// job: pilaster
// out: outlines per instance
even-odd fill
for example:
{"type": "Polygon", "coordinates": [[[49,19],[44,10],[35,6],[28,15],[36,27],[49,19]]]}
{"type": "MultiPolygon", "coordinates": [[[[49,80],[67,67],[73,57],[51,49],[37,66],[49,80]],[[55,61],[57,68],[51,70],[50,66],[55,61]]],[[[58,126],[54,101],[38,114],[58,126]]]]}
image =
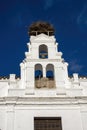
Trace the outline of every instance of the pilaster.
{"type": "Polygon", "coordinates": [[[7,105],[7,112],[6,110],[7,116],[7,123],[6,130],[14,130],[14,114],[15,114],[14,110],[14,106],[12,105],[7,105]]]}

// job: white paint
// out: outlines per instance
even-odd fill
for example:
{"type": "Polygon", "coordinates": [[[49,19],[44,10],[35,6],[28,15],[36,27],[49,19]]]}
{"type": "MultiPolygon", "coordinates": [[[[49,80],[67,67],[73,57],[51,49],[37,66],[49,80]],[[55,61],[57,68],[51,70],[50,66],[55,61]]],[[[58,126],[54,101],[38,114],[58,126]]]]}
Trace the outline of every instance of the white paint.
{"type": "Polygon", "coordinates": [[[84,77],[79,79],[78,74],[73,74],[73,77],[71,78],[68,77],[68,63],[66,63],[62,57],[62,52],[57,52],[57,48],[58,44],[54,36],[48,36],[44,34],[40,34],[40,35],[30,37],[30,43],[26,44],[28,45],[28,52],[25,52],[25,58],[21,64],[20,65],[20,80],[19,78],[15,79],[15,74],[10,74],[10,78],[4,78],[0,79],[0,129],[3,130],[34,130],[34,117],[61,117],[62,121],[62,129],[65,130],[87,130],[87,78],[84,77]],[[42,66],[43,73],[43,77],[46,77],[46,66],[51,63],[54,67],[54,77],[56,85],[56,87],[54,88],[43,88],[39,89],[35,88],[35,80],[34,76],[35,66],[37,64],[41,64],[42,66]],[[46,45],[48,49],[48,58],[46,59],[40,59],[39,56],[39,46],[43,44],[46,45]]]}

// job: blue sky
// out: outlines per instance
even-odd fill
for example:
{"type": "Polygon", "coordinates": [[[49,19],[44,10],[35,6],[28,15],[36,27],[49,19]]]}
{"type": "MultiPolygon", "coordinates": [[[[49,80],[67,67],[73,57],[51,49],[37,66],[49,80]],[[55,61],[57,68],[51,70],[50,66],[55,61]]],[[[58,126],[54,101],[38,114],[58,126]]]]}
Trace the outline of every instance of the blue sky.
{"type": "Polygon", "coordinates": [[[20,72],[20,68],[19,66],[20,62],[25,58],[24,52],[27,51],[27,44],[26,44],[29,40],[27,27],[33,22],[40,20],[46,21],[49,22],[54,25],[55,30],[55,34],[57,41],[59,44],[59,51],[63,51],[63,57],[69,64],[69,75],[70,75],[75,72],[82,76],[87,76],[87,0],[14,0],[16,1],[10,0],[0,0],[0,76],[7,76],[11,73],[16,73],[18,76],[20,72]]]}

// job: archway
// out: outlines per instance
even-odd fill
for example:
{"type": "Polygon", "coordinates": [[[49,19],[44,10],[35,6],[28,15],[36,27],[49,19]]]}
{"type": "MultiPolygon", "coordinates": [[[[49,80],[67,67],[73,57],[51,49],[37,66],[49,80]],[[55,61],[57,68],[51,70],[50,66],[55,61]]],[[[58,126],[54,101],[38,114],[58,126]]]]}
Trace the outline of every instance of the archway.
{"type": "Polygon", "coordinates": [[[39,46],[39,58],[44,59],[48,58],[48,47],[45,45],[43,44],[39,46]]]}
{"type": "Polygon", "coordinates": [[[46,67],[46,77],[50,79],[54,79],[54,65],[50,64],[49,63],[46,67]]]}
{"type": "Polygon", "coordinates": [[[35,67],[35,78],[39,78],[43,77],[43,72],[42,65],[40,64],[36,64],[35,67]]]}

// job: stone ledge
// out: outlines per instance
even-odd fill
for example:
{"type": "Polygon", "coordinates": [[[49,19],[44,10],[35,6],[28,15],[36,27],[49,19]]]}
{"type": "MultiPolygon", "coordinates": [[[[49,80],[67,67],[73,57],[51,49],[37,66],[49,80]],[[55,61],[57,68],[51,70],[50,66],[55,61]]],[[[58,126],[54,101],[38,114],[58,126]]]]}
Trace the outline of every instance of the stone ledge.
{"type": "Polygon", "coordinates": [[[81,105],[82,104],[87,105],[87,96],[85,97],[53,97],[55,98],[49,97],[4,97],[0,98],[0,105],[53,105],[51,106],[56,105],[81,105]]]}

